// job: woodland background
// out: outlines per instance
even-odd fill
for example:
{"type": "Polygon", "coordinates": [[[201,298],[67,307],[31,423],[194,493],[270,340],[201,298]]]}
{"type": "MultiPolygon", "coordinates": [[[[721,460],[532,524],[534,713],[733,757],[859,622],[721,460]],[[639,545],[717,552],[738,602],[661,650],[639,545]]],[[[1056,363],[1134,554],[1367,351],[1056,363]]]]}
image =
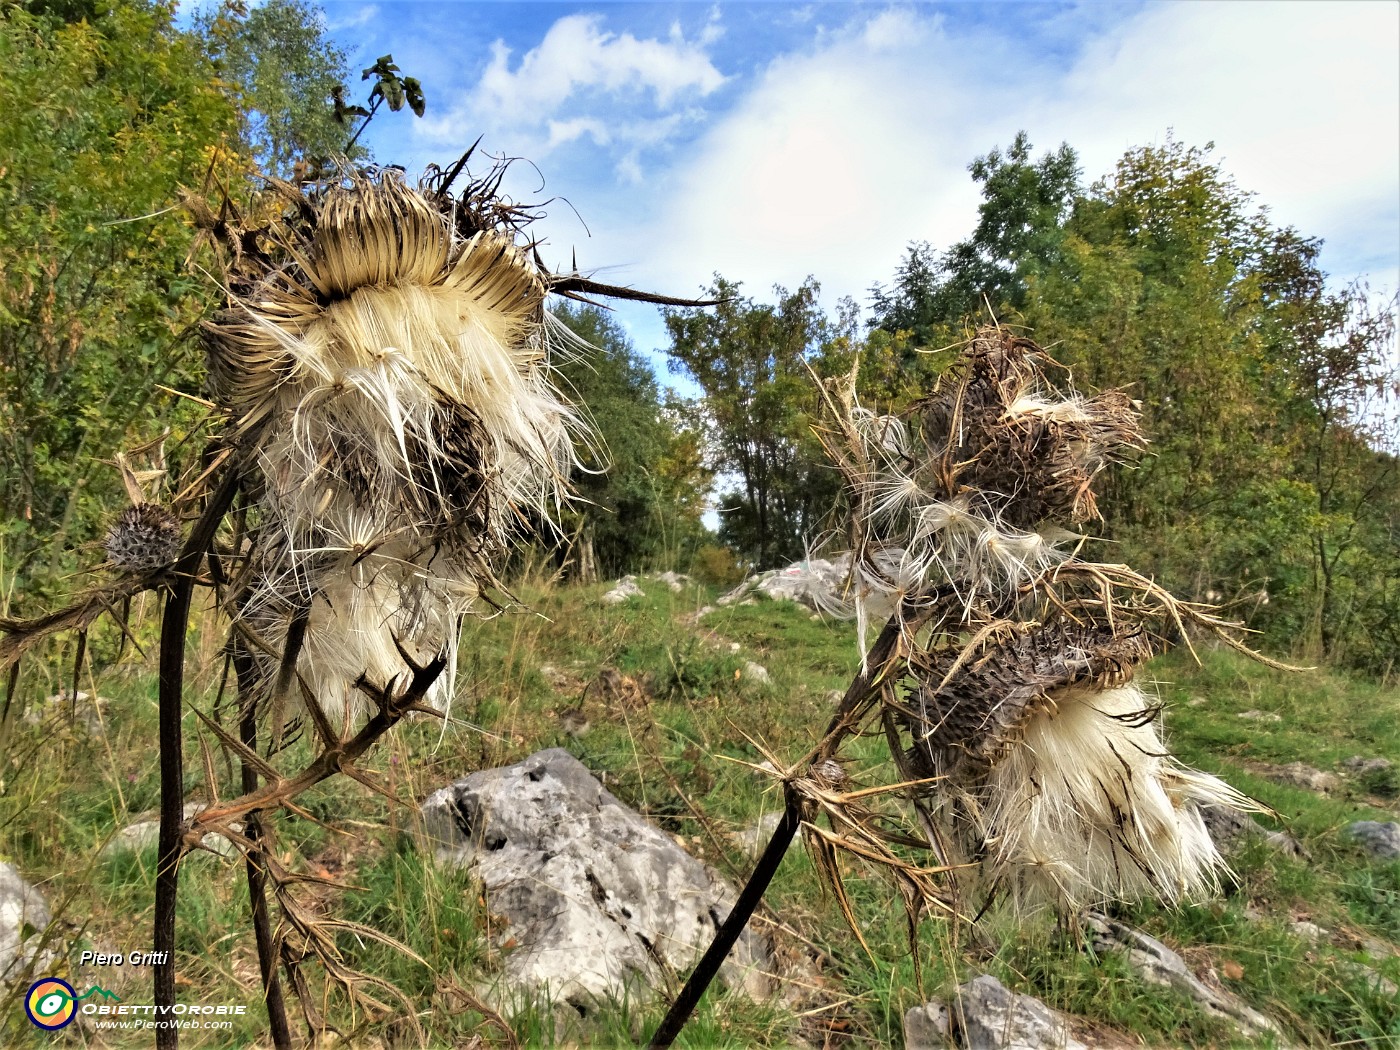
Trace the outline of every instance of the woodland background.
{"type": "MultiPolygon", "coordinates": [[[[863,399],[881,410],[897,410],[928,389],[972,324],[991,316],[1029,329],[1084,388],[1125,387],[1142,401],[1151,454],[1107,479],[1100,537],[1126,560],[1188,597],[1219,599],[1264,635],[1263,647],[1387,680],[1400,644],[1400,504],[1395,307],[1361,284],[1335,291],[1318,265],[1320,242],[1304,231],[1276,226],[1214,158],[1211,144],[1174,141],[1127,150],[1110,173],[1083,173],[1071,142],[1044,153],[1008,129],[1009,142],[969,161],[982,195],[978,223],[966,241],[940,246],[916,239],[871,282],[868,301],[821,309],[817,274],[795,289],[749,289],[714,275],[717,309],[666,312],[670,369],[702,394],[688,399],[662,383],[604,310],[561,302],[557,316],[592,346],[560,365],[568,388],[594,419],[604,440],[576,481],[581,496],[560,538],[536,551],[581,583],[640,570],[678,569],[718,584],[840,544],[838,484],[810,432],[816,390],[811,378],[858,368],[863,399]],[[718,530],[707,527],[706,507],[718,508],[718,530]]],[[[175,466],[194,453],[200,405],[170,393],[202,390],[198,325],[220,298],[202,265],[180,194],[210,191],[256,202],[255,169],[292,177],[337,154],[376,162],[357,136],[367,118],[411,120],[433,93],[383,60],[361,77],[327,35],[317,9],[298,0],[207,8],[184,28],[171,5],[135,0],[31,0],[0,7],[0,332],[0,591],[12,614],[34,613],[82,581],[74,574],[99,560],[95,544],[126,500],[110,456],[170,431],[165,447],[175,466]]]]}
{"type": "MultiPolygon", "coordinates": [[[[796,288],[752,288],[714,274],[715,309],[664,312],[670,376],[659,376],[610,312],[560,300],[555,313],[583,342],[560,340],[562,384],[602,435],[573,481],[582,499],[504,575],[531,614],[468,623],[457,711],[470,730],[443,734],[436,723],[404,723],[367,762],[388,797],[340,777],[319,787],[278,831],[327,885],[319,902],[407,944],[421,959],[345,934],[338,943],[348,961],[420,1003],[436,1045],[633,1045],[658,1023],[667,997],[609,1004],[563,1035],[547,1003],[508,1011],[512,1038],[443,993],[443,978],[476,988],[510,949],[470,873],[436,866],[415,843],[410,806],[465,773],[516,763],[545,746],[567,747],[621,799],[737,884],[753,867],[745,846],[775,805],[761,759],[804,753],[853,673],[854,631],[785,601],[718,605],[718,596],[748,573],[844,546],[838,479],[812,433],[818,376],[857,371],[862,400],[885,413],[925,396],[973,326],[990,318],[1029,330],[1083,390],[1122,386],[1141,401],[1150,454],[1101,478],[1094,557],[1128,563],[1185,597],[1219,602],[1259,633],[1260,650],[1321,669],[1285,674],[1208,645],[1161,655],[1150,667],[1178,756],[1260,799],[1294,853],[1257,836],[1230,853],[1234,874],[1217,899],[1175,909],[1135,904],[1119,916],[1179,949],[1195,971],[1279,1020],[1291,1046],[1392,1046],[1400,1036],[1400,862],[1374,859],[1343,831],[1357,820],[1395,821],[1396,656],[1400,651],[1400,381],[1393,298],[1328,280],[1315,236],[1276,224],[1203,142],[1166,141],[1127,150],[1111,171],[1083,171],[1073,144],[1034,143],[1011,127],[966,146],[981,211],[965,241],[932,245],[911,227],[907,251],[870,278],[866,299],[824,307],[817,273],[796,288]],[[678,592],[642,575],[646,593],[608,607],[601,594],[618,575],[666,570],[693,576],[678,592]],[[1328,789],[1297,781],[1299,761],[1334,771],[1328,789]]],[[[187,476],[208,436],[199,327],[224,298],[184,201],[232,199],[246,212],[266,207],[257,170],[292,180],[314,175],[336,156],[382,165],[362,131],[434,110],[434,90],[386,57],[352,69],[317,8],[300,0],[206,6],[192,18],[151,0],[0,0],[0,617],[38,616],[89,585],[107,527],[129,502],[113,457],[162,439],[171,477],[187,476]]],[[[851,894],[866,939],[856,942],[806,854],[791,850],[767,898],[777,951],[798,973],[780,1002],[710,994],[682,1046],[899,1046],[905,1010],[984,972],[1069,1014],[1098,1045],[1277,1045],[1270,1035],[1252,1040],[1140,978],[1115,956],[1093,957],[1049,921],[988,919],[965,945],[927,918],[921,971],[888,885],[852,864],[851,894]]],[[[122,946],[150,927],[155,850],[110,852],[112,840],[152,816],[157,799],[153,604],[132,618],[134,647],[106,622],[76,649],[61,639],[7,683],[0,725],[0,855],[49,897],[53,934],[72,948],[122,946]],[[72,697],[77,686],[92,694],[91,721],[72,697]]],[[[245,893],[216,856],[198,854],[180,892],[180,971],[213,1002],[259,1001],[245,893]]],[[[190,632],[191,693],[219,712],[222,633],[198,621],[190,632]]],[[[366,1046],[404,1045],[402,1018],[358,1019],[342,1008],[366,1046]]],[[[0,1044],[51,1045],[17,1007],[0,1013],[0,1044]]],[[[858,770],[889,760],[883,739],[853,745],[858,770]]],[[[244,1019],[239,1046],[266,1038],[261,1007],[244,1019]]],[[[143,974],[122,995],[150,994],[143,974]]]]}

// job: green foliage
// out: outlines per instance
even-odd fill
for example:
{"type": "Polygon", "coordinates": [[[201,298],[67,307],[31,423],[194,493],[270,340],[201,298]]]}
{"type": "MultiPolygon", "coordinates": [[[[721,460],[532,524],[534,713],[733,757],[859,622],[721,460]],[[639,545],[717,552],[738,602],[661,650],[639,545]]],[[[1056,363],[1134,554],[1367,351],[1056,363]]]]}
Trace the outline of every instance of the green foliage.
{"type": "Polygon", "coordinates": [[[705,400],[691,405],[694,417],[705,429],[711,470],[739,485],[721,497],[721,538],[753,562],[766,567],[799,557],[823,524],[837,494],[835,472],[826,467],[810,430],[816,395],[806,365],[818,357],[829,326],[816,301],[819,287],[810,277],[795,293],[776,287],[776,304],[761,304],[740,295],[740,286],[717,276],[707,295],[722,302],[710,311],[663,311],[672,342],[670,367],[674,373],[690,376],[701,388],[705,400]]]}
{"type": "Polygon", "coordinates": [[[1028,274],[1056,265],[1060,256],[1065,224],[1078,191],[1079,168],[1076,153],[1066,144],[1032,163],[1032,147],[1026,132],[1019,132],[1005,155],[997,148],[970,163],[969,172],[984,189],[978,222],[971,236],[939,255],[928,242],[912,242],[888,293],[879,283],[872,290],[872,326],[890,333],[909,332],[917,347],[942,346],[969,318],[982,316],[988,305],[998,314],[1022,308],[1026,303],[1028,274]]]}
{"type": "MultiPolygon", "coordinates": [[[[574,520],[566,523],[575,535],[575,548],[588,548],[594,563],[594,573],[583,572],[585,579],[616,576],[643,568],[683,566],[704,535],[700,520],[710,478],[700,461],[699,438],[660,393],[654,375],[615,321],[598,307],[557,307],[554,316],[587,345],[565,355],[559,366],[567,390],[595,425],[602,443],[585,451],[583,469],[571,480],[582,499],[574,520]]],[[[580,568],[590,560],[585,550],[576,549],[574,561],[580,568]]]]}
{"type": "Polygon", "coordinates": [[[229,162],[219,142],[237,133],[237,113],[219,89],[197,41],[173,28],[170,8],[132,0],[110,4],[97,21],[68,23],[32,16],[11,5],[0,10],[0,149],[0,406],[17,425],[0,429],[0,522],[10,537],[9,552],[31,559],[42,545],[55,552],[50,573],[67,545],[90,538],[119,490],[115,473],[99,463],[138,434],[148,437],[162,424],[180,426],[181,418],[155,384],[179,385],[195,374],[197,353],[192,334],[208,296],[184,265],[192,233],[176,210],[178,192],[229,162]]]}
{"type": "MultiPolygon", "coordinates": [[[[777,778],[754,768],[771,755],[782,765],[808,752],[832,714],[831,690],[846,686],[858,665],[853,626],[817,620],[791,602],[725,606],[694,619],[716,592],[692,586],[680,593],[643,579],[646,595],[621,606],[601,606],[598,586],[524,590],[520,598],[539,614],[471,621],[463,637],[462,689],[452,713],[486,732],[424,719],[409,722],[363,764],[390,796],[413,801],[471,771],[513,763],[546,746],[565,746],[604,779],[610,792],[654,821],[735,884],[753,867],[738,839],[782,802],[777,778]],[[613,668],[652,687],[626,704],[599,686],[602,668],[613,668]],[[582,737],[563,733],[558,712],[581,707],[593,727],[582,737]],[[750,658],[770,669],[772,682],[757,688],[743,671],[750,658]]],[[[1400,753],[1395,691],[1330,673],[1286,674],[1265,669],[1228,650],[1203,650],[1200,667],[1182,650],[1154,661],[1174,751],[1271,805],[1312,856],[1306,861],[1285,857],[1260,841],[1230,860],[1238,876],[1220,900],[1172,910],[1135,905],[1117,915],[1175,948],[1197,973],[1215,972],[1230,991],[1282,1022],[1287,1046],[1389,1046],[1400,1032],[1400,1007],[1359,966],[1400,979],[1400,958],[1384,954],[1400,935],[1400,864],[1370,861],[1338,831],[1354,819],[1390,819],[1353,779],[1326,796],[1276,783],[1249,770],[1297,760],[1335,771],[1348,756],[1400,753]],[[1316,943],[1289,926],[1300,917],[1332,932],[1316,943]],[[1279,723],[1239,719],[1249,708],[1281,715],[1279,723]],[[1365,955],[1355,947],[1370,937],[1382,944],[1365,955]]],[[[1170,990],[1146,984],[1120,955],[1097,956],[1042,916],[985,915],[971,937],[934,915],[921,923],[922,990],[916,983],[896,888],[855,860],[842,862],[869,956],[845,927],[803,850],[794,847],[779,869],[758,928],[775,938],[780,995],[759,1005],[733,993],[709,994],[685,1045],[755,1047],[848,1040],[854,1045],[898,1046],[903,1012],[983,972],[1079,1017],[1100,1042],[1267,1047],[1269,1040],[1244,1041],[1170,990]]],[[[276,843],[307,858],[306,881],[294,889],[316,911],[368,924],[410,946],[431,968],[369,938],[340,934],[344,961],[395,984],[419,1005],[430,1045],[505,1044],[470,1004],[447,989],[444,977],[478,993],[496,978],[517,931],[501,924],[469,872],[435,865],[413,840],[413,809],[340,777],[304,796],[306,814],[276,817],[276,843]]],[[[154,852],[101,857],[104,840],[153,805],[157,777],[149,756],[154,675],[129,649],[127,662],[101,686],[109,701],[106,736],[94,737],[21,722],[0,774],[0,855],[45,892],[60,918],[54,934],[71,967],[82,949],[122,946],[150,921],[154,852]]],[[[257,967],[239,866],[196,853],[181,891],[180,969],[209,1001],[246,1001],[251,1009],[234,1033],[189,1034],[191,1046],[245,1045],[267,1037],[254,986],[257,967]]],[[[514,1003],[506,1018],[523,1046],[634,1045],[656,1027],[666,1001],[628,996],[557,1025],[549,1002],[514,1003]]],[[[303,968],[318,1006],[366,1041],[405,1039],[402,1018],[354,1018],[311,964],[303,968]]],[[[0,1042],[22,1048],[49,1045],[16,1006],[0,1015],[0,1042]]],[[[882,738],[855,740],[848,770],[860,785],[889,756],[882,738]]],[[[218,684],[218,659],[191,688],[206,709],[218,684]]],[[[120,995],[147,1002],[149,972],[133,969],[120,995]]],[[[294,767],[310,750],[304,739],[274,760],[294,767]]],[[[194,732],[186,737],[187,769],[202,765],[194,732]]]]}
{"type": "MultiPolygon", "coordinates": [[[[869,350],[907,366],[908,350],[890,352],[888,340],[907,338],[916,346],[945,345],[985,301],[998,317],[1024,323],[1084,387],[1128,387],[1141,399],[1151,451],[1134,469],[1115,470],[1099,481],[1106,535],[1120,545],[1121,558],[1191,596],[1226,601],[1281,647],[1385,674],[1400,643],[1400,555],[1392,539],[1400,516],[1400,419],[1395,400],[1400,381],[1393,358],[1395,305],[1377,305],[1363,285],[1329,293],[1317,259],[1321,242],[1275,226],[1205,149],[1175,141],[1127,151],[1108,177],[1080,187],[1074,152],[1065,146],[1032,164],[1030,142],[1020,133],[1005,155],[996,149],[970,166],[984,196],[973,236],[939,255],[927,244],[912,244],[889,292],[876,287],[869,350]]],[[[868,397],[889,397],[892,387],[862,364],[861,387],[868,397]]]]}
{"type": "MultiPolygon", "coordinates": [[[[327,37],[323,12],[303,0],[271,0],[251,8],[241,0],[232,0],[197,16],[196,23],[224,80],[235,89],[239,105],[246,115],[244,142],[263,170],[286,177],[291,175],[296,159],[322,160],[347,153],[352,161],[367,155],[363,147],[352,147],[343,117],[369,113],[366,109],[344,106],[344,83],[349,77],[346,53],[327,37]]],[[[402,108],[403,91],[395,70],[383,72],[391,79],[375,83],[374,91],[382,94],[385,81],[402,108]]],[[[421,113],[421,91],[415,112],[421,113]]],[[[379,63],[393,65],[388,56],[379,63]]]]}

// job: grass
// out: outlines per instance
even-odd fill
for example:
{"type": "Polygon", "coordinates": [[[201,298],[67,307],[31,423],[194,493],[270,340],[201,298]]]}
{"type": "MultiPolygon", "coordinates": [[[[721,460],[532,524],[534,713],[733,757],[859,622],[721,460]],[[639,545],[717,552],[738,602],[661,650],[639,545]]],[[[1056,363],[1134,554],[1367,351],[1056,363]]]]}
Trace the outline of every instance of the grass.
{"type": "MultiPolygon", "coordinates": [[[[752,865],[734,835],[780,805],[771,777],[753,769],[769,754],[792,761],[814,743],[857,665],[853,626],[816,620],[795,605],[762,601],[697,615],[715,594],[697,586],[676,593],[644,579],[647,595],[610,608],[598,602],[603,588],[523,589],[532,611],[471,624],[464,638],[455,716],[478,728],[447,731],[427,720],[405,724],[368,763],[390,794],[411,803],[470,771],[516,762],[544,747],[564,746],[606,781],[607,787],[736,883],[752,865]],[[561,715],[580,708],[591,727],[584,736],[567,733],[561,715]],[[750,672],[750,660],[768,669],[766,683],[750,672]]],[[[1152,664],[1174,749],[1185,761],[1218,773],[1269,806],[1312,857],[1300,862],[1255,842],[1234,859],[1236,876],[1219,901],[1172,911],[1140,905],[1118,915],[1175,948],[1194,967],[1284,1025],[1288,1045],[1400,1045],[1400,1010],[1363,967],[1400,983],[1400,955],[1377,961],[1377,944],[1400,941],[1400,863],[1377,863],[1337,832],[1350,821],[1397,819],[1393,777],[1350,778],[1330,797],[1270,780],[1269,766],[1297,761],[1335,772],[1349,756],[1400,756],[1400,706],[1395,691],[1321,672],[1280,674],[1225,651],[1204,650],[1199,667],[1180,652],[1152,664]],[[1302,919],[1330,932],[1315,942],[1293,925],[1302,919]],[[1279,721],[1239,718],[1249,710],[1277,714],[1279,721]]],[[[681,1041],[688,1047],[900,1046],[904,1011],[983,971],[1076,1017],[1082,1033],[1148,1045],[1244,1046],[1228,1027],[1142,980],[1117,955],[1097,959],[1045,917],[988,916],[973,933],[925,918],[919,948],[921,993],[898,896],[879,875],[847,861],[852,903],[870,955],[845,927],[805,853],[795,849],[783,863],[759,918],[789,979],[782,996],[766,1004],[712,991],[681,1041]]],[[[131,1002],[148,1002],[147,971],[77,970],[81,950],[148,948],[154,861],[150,854],[102,855],[109,836],[156,806],[154,683],[145,663],[130,654],[102,675],[108,732],[95,738],[64,726],[18,725],[0,777],[0,856],[42,887],[58,916],[51,931],[75,983],[107,981],[131,1002]]],[[[347,932],[338,944],[347,962],[394,985],[417,1006],[433,1047],[499,1041],[472,1001],[501,970],[500,927],[470,876],[432,864],[414,845],[414,810],[347,781],[331,780],[301,798],[304,814],[279,817],[277,848],[287,862],[344,888],[307,887],[314,905],[398,939],[431,965],[347,932]]],[[[182,879],[180,965],[192,1001],[248,1004],[233,1033],[186,1032],[185,1046],[251,1045],[265,1029],[240,864],[197,854],[182,879]]],[[[538,1001],[509,1004],[508,1023],[525,1046],[633,1045],[658,1023],[665,1004],[636,990],[581,1017],[538,1001]]],[[[403,1045],[409,1033],[401,1018],[352,1015],[312,968],[309,987],[360,1046],[403,1045]]],[[[13,1003],[0,1016],[0,1045],[24,1047],[51,1045],[13,1003]]],[[[217,682],[217,644],[196,643],[200,702],[209,705],[217,682]]],[[[852,772],[887,772],[882,740],[858,740],[851,746],[852,772]]],[[[197,796],[204,778],[192,717],[186,725],[188,775],[197,796]]],[[[34,670],[21,685],[31,703],[56,680],[34,670]]],[[[309,755],[304,740],[277,758],[288,769],[309,755]]],[[[146,1034],[105,1044],[148,1046],[146,1034]]]]}

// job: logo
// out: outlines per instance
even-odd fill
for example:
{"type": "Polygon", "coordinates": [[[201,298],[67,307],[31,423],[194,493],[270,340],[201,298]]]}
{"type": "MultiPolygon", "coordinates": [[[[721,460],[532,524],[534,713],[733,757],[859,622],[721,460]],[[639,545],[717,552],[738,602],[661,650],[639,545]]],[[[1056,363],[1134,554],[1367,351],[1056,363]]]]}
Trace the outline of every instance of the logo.
{"type": "Polygon", "coordinates": [[[25,1003],[26,1012],[33,1025],[46,1030],[58,1030],[71,1023],[75,1015],[76,992],[70,984],[58,978],[44,978],[32,984],[26,996],[25,1003]]]}
{"type": "Polygon", "coordinates": [[[76,1012],[77,1003],[93,997],[120,1002],[120,997],[111,991],[94,985],[81,995],[77,995],[73,987],[64,980],[49,977],[41,979],[30,987],[25,1000],[26,1013],[33,1024],[45,1030],[58,1030],[70,1024],[76,1012]]]}

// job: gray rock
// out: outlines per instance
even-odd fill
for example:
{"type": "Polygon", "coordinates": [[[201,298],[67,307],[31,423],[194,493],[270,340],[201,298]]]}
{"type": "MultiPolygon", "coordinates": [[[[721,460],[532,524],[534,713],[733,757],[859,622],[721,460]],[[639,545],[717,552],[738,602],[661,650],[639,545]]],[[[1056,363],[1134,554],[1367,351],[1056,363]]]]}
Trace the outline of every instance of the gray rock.
{"type": "Polygon", "coordinates": [[[1285,833],[1266,829],[1246,813],[1230,808],[1202,806],[1200,812],[1206,827],[1217,847],[1226,853],[1240,850],[1250,839],[1261,838],[1274,849],[1289,856],[1306,860],[1308,856],[1307,850],[1293,837],[1285,833]]]}
{"type": "Polygon", "coordinates": [[[767,846],[782,819],[782,810],[775,810],[760,817],[755,823],[732,834],[732,838],[750,858],[757,858],[767,846]]]}
{"type": "Polygon", "coordinates": [[[766,685],[772,681],[769,673],[766,668],[752,661],[746,661],[743,670],[743,677],[751,681],[766,685]]]}
{"type": "Polygon", "coordinates": [[[1378,757],[1372,758],[1357,755],[1346,759],[1341,766],[1350,773],[1359,776],[1384,772],[1392,767],[1392,763],[1387,759],[1378,757]]]}
{"type": "Polygon", "coordinates": [[[1319,792],[1330,793],[1340,786],[1340,780],[1335,774],[1318,770],[1301,762],[1296,761],[1282,766],[1264,766],[1260,770],[1263,775],[1276,782],[1319,792]]]}
{"type": "MultiPolygon", "coordinates": [[[[471,866],[483,883],[488,909],[508,922],[501,939],[514,945],[504,956],[500,1001],[546,991],[556,1000],[590,1011],[595,999],[664,986],[672,973],[686,970],[711,939],[737,894],[669,837],[609,794],[579,761],[562,749],[549,749],[512,766],[474,773],[432,794],[422,805],[425,833],[439,863],[471,866]]],[[[757,999],[768,994],[769,957],[761,939],[746,929],[721,975],[757,999]]]]}
{"type": "Polygon", "coordinates": [[[1272,1019],[1248,1006],[1227,991],[1209,988],[1193,974],[1179,955],[1154,938],[1094,911],[1084,913],[1084,922],[1094,934],[1093,943],[1096,951],[1124,952],[1129,963],[1146,982],[1170,988],[1195,1001],[1206,1013],[1231,1023],[1244,1038],[1255,1038],[1266,1033],[1281,1037],[1282,1031],[1272,1019]]]}
{"type": "Polygon", "coordinates": [[[1326,936],[1327,931],[1316,924],[1306,920],[1300,920],[1289,923],[1288,929],[1298,938],[1312,942],[1318,942],[1326,936]]]}
{"type": "Polygon", "coordinates": [[[1391,859],[1400,858],[1400,822],[1387,822],[1362,821],[1349,824],[1346,829],[1348,835],[1359,842],[1371,856],[1382,859],[1391,859]]]}
{"type": "Polygon", "coordinates": [[[684,586],[690,582],[690,577],[684,574],[679,574],[672,571],[668,571],[648,578],[655,579],[666,584],[672,593],[678,593],[683,590],[684,586]]]}
{"type": "Polygon", "coordinates": [[[907,1010],[904,1019],[905,1050],[945,1050],[954,1041],[948,1008],[940,1001],[931,1001],[907,1010]]]}
{"type": "Polygon", "coordinates": [[[44,931],[51,921],[51,914],[42,893],[23,879],[12,865],[0,861],[0,987],[20,978],[29,964],[34,961],[34,971],[41,971],[54,956],[50,951],[39,952],[39,945],[44,931]]]}
{"type": "MultiPolygon", "coordinates": [[[[813,558],[793,563],[781,569],[769,570],[751,577],[716,601],[718,605],[744,604],[756,592],[771,599],[793,601],[819,614],[848,619],[855,614],[854,600],[858,591],[866,606],[868,616],[876,623],[888,618],[894,607],[892,592],[887,585],[863,572],[856,572],[857,582],[853,585],[850,552],[844,552],[830,559],[813,558]]],[[[881,571],[892,578],[897,578],[902,551],[891,549],[875,555],[881,571]]]]}
{"type": "Polygon", "coordinates": [[[91,697],[87,692],[79,691],[71,696],[65,688],[48,698],[43,702],[32,706],[25,712],[24,721],[29,724],[49,728],[57,728],[71,724],[90,736],[99,736],[104,732],[105,715],[110,702],[104,697],[91,697]]]}
{"type": "Polygon", "coordinates": [[[1239,713],[1236,717],[1244,720],[1277,723],[1282,722],[1282,717],[1275,713],[1256,710],[1251,710],[1239,713]]]}
{"type": "Polygon", "coordinates": [[[906,1050],[942,1050],[950,1044],[968,1050],[1088,1050],[1084,1044],[1073,1038],[1065,1017],[1033,997],[1012,992],[991,975],[982,975],[960,986],[950,1007],[936,1001],[909,1010],[905,1016],[906,1050]]]}
{"type": "Polygon", "coordinates": [[[604,594],[600,600],[606,605],[614,605],[623,603],[632,597],[644,596],[645,592],[640,588],[634,575],[628,575],[617,581],[615,587],[604,594]]]}
{"type": "Polygon", "coordinates": [[[1347,972],[1358,979],[1375,994],[1391,998],[1400,997],[1400,987],[1373,968],[1354,962],[1342,962],[1342,968],[1347,972]]]}
{"type": "MultiPolygon", "coordinates": [[[[140,852],[156,848],[159,840],[160,819],[148,819],[136,822],[121,829],[110,839],[102,851],[102,855],[110,857],[121,853],[140,852]]],[[[210,832],[203,837],[202,846],[224,858],[238,855],[238,848],[223,835],[210,832]]],[[[191,802],[184,805],[184,818],[187,822],[207,806],[203,803],[191,802]]]]}

